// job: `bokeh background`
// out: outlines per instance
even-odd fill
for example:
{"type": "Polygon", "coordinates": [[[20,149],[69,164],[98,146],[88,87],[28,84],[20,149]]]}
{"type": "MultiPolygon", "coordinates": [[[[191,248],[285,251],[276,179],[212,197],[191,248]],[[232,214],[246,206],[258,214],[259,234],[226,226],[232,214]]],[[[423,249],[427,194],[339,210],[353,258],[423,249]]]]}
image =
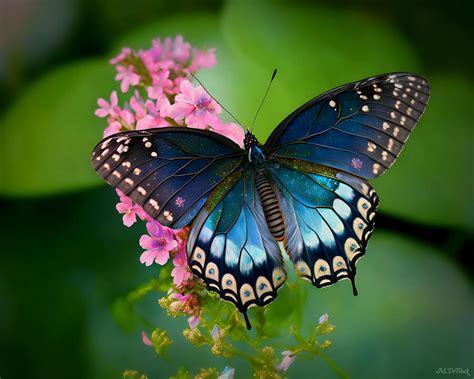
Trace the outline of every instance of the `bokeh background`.
{"type": "MultiPolygon", "coordinates": [[[[254,130],[262,141],[283,117],[307,99],[340,84],[389,71],[411,71],[425,75],[432,84],[432,97],[426,112],[396,165],[384,176],[373,181],[381,199],[380,216],[365,259],[359,263],[358,280],[359,297],[353,299],[348,281],[322,291],[305,286],[304,314],[306,322],[313,323],[326,311],[336,327],[328,355],[353,378],[434,378],[438,367],[468,368],[474,376],[474,320],[472,247],[474,223],[473,198],[474,91],[472,2],[354,1],[254,1],[180,0],[168,1],[146,0],[3,0],[0,4],[1,25],[0,48],[0,378],[118,378],[125,369],[136,369],[154,378],[168,378],[182,365],[195,372],[200,367],[223,367],[227,364],[237,367],[236,379],[251,375],[248,367],[235,361],[218,360],[205,349],[199,350],[188,344],[180,334],[187,321],[167,318],[152,295],[132,305],[125,298],[130,291],[158,274],[159,267],[146,268],[138,262],[140,251],[137,242],[144,225],[125,228],[115,210],[116,195],[99,181],[89,164],[89,155],[106,124],[93,116],[97,97],[107,97],[116,86],[113,67],[106,62],[124,46],[148,47],[153,37],[181,34],[194,45],[217,48],[218,66],[199,75],[210,91],[245,124],[250,123],[274,67],[280,71],[254,130]],[[141,342],[140,330],[150,330],[153,325],[167,329],[175,342],[167,359],[162,359],[141,342]]],[[[321,360],[299,361],[288,370],[289,378],[310,377],[330,378],[336,375],[321,360]]],[[[285,314],[291,312],[282,300],[275,305],[285,314]]]]}

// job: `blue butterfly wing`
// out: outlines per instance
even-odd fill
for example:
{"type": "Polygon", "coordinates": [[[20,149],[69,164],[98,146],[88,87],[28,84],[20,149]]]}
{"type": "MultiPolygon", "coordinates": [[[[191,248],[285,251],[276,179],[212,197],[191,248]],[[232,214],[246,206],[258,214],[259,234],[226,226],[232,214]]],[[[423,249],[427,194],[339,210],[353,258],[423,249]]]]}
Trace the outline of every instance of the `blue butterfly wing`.
{"type": "Polygon", "coordinates": [[[344,85],[321,95],[307,103],[288,116],[274,131],[265,144],[265,154],[278,157],[299,159],[332,167],[369,179],[381,175],[395,162],[412,130],[424,112],[430,93],[430,88],[426,78],[408,73],[395,73],[383,75],[344,85]]]}
{"type": "Polygon", "coordinates": [[[104,180],[130,197],[150,215],[164,225],[179,228],[186,226],[192,221],[204,205],[210,194],[230,173],[238,170],[245,158],[245,152],[231,140],[212,132],[187,128],[171,127],[119,133],[106,138],[95,147],[92,156],[93,167],[104,180]]]}
{"type": "Polygon", "coordinates": [[[353,284],[354,293],[356,294],[354,280],[356,272],[355,262],[365,253],[366,245],[374,227],[374,219],[378,198],[370,184],[363,179],[341,171],[314,164],[293,160],[279,159],[268,166],[268,171],[272,179],[280,191],[280,205],[285,218],[285,247],[298,275],[310,281],[317,287],[324,287],[345,278],[350,279],[353,284]]]}
{"type": "Polygon", "coordinates": [[[218,293],[222,299],[232,302],[244,315],[250,306],[264,306],[276,298],[278,288],[287,280],[284,264],[277,242],[273,238],[265,221],[262,204],[255,187],[255,172],[251,167],[240,173],[230,175],[226,181],[217,187],[193,223],[187,245],[189,265],[193,273],[204,281],[209,289],[218,293]]]}

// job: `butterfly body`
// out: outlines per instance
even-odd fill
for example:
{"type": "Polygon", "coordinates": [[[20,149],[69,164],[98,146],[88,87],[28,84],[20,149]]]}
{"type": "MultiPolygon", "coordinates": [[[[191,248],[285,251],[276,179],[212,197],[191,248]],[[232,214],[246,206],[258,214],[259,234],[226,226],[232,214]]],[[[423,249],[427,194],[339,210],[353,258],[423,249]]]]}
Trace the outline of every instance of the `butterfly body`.
{"type": "Polygon", "coordinates": [[[244,150],[228,139],[211,132],[179,127],[126,132],[104,139],[94,150],[92,160],[95,169],[108,183],[118,188],[144,208],[147,213],[164,225],[176,228],[192,225],[187,243],[188,263],[191,271],[205,282],[209,290],[217,292],[224,300],[231,302],[245,315],[250,306],[265,306],[275,299],[287,276],[282,250],[288,254],[297,274],[317,287],[324,287],[345,279],[351,280],[355,295],[356,261],[363,256],[373,229],[378,197],[367,180],[381,175],[395,162],[404,144],[426,107],[430,89],[425,78],[408,73],[393,73],[370,78],[338,87],[313,99],[289,115],[273,132],[263,146],[251,132],[245,133],[244,150]]]}

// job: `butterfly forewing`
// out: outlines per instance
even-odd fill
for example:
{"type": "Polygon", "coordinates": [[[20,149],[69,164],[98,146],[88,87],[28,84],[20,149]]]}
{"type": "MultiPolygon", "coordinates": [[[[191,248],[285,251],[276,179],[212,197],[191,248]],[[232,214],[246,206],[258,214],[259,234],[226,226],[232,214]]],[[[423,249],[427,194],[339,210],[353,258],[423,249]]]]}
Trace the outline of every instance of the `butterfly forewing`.
{"type": "Polygon", "coordinates": [[[372,178],[381,175],[395,162],[405,142],[424,111],[429,97],[430,89],[426,78],[406,73],[392,73],[371,78],[339,87],[320,96],[307,103],[287,117],[272,133],[265,145],[266,153],[279,157],[299,159],[328,166],[367,178],[372,178]]]}
{"type": "Polygon", "coordinates": [[[148,214],[164,225],[179,228],[189,224],[202,207],[212,191],[230,173],[237,169],[245,158],[245,153],[233,142],[214,133],[186,128],[165,128],[140,131],[131,131],[110,136],[97,145],[93,152],[92,162],[95,169],[102,178],[141,205],[148,214]]]}

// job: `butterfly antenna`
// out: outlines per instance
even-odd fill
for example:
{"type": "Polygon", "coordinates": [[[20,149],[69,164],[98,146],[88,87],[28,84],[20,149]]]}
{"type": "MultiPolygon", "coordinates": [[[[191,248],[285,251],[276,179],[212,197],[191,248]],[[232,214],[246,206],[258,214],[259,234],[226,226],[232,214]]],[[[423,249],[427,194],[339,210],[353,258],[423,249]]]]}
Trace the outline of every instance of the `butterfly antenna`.
{"type": "Polygon", "coordinates": [[[262,107],[269,92],[269,90],[274,79],[277,73],[277,69],[274,69],[272,76],[268,85],[266,91],[262,100],[256,113],[252,122],[250,130],[252,130],[258,115],[262,107]]]}
{"type": "Polygon", "coordinates": [[[236,121],[238,125],[242,127],[242,123],[228,110],[213,96],[212,95],[198,78],[192,73],[189,74],[203,87],[203,88],[214,101],[216,101],[217,105],[218,103],[222,109],[226,112],[236,121]]]}

